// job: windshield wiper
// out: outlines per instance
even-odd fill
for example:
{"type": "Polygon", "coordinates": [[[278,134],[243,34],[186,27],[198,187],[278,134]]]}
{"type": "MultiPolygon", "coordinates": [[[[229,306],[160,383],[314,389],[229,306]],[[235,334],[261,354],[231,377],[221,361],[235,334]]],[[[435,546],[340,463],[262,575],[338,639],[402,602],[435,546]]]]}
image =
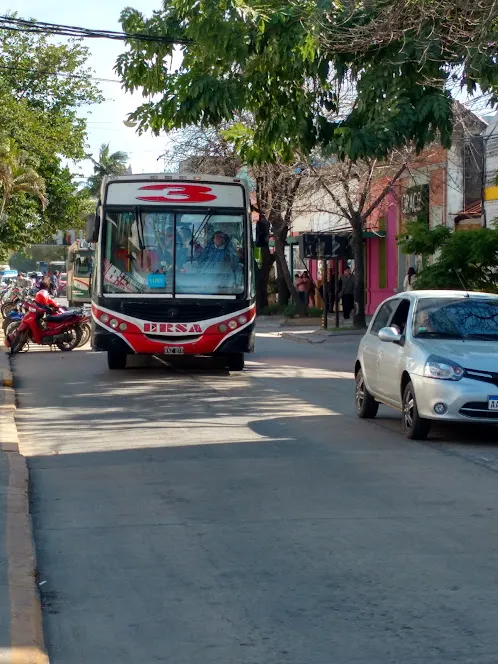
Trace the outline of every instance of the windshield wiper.
{"type": "Polygon", "coordinates": [[[498,341],[498,332],[494,334],[492,333],[474,333],[466,335],[465,334],[465,339],[470,339],[468,340],[476,339],[481,340],[498,341]]]}
{"type": "Polygon", "coordinates": [[[214,213],[212,211],[208,211],[201,223],[197,232],[194,237],[194,226],[192,226],[192,231],[191,235],[192,235],[190,243],[191,247],[191,264],[193,261],[194,249],[194,245],[201,233],[204,227],[207,223],[214,213]]]}
{"type": "Polygon", "coordinates": [[[135,213],[136,218],[137,230],[140,251],[142,252],[145,250],[144,235],[144,224],[141,211],[137,206],[135,213]]]}

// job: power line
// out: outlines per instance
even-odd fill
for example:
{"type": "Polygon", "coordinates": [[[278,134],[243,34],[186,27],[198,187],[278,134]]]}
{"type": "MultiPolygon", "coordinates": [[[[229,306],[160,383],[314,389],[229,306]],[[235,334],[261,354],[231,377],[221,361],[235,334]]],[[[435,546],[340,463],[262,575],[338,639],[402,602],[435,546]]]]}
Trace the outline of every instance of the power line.
{"type": "Polygon", "coordinates": [[[82,28],[83,27],[26,20],[9,16],[0,16],[0,29],[18,32],[29,32],[41,34],[50,34],[73,37],[94,38],[108,39],[121,41],[130,40],[159,43],[176,44],[186,44],[193,43],[189,39],[173,38],[162,35],[157,35],[134,33],[128,33],[116,31],[82,28]]]}
{"type": "Polygon", "coordinates": [[[56,72],[42,69],[26,68],[16,66],[0,65],[0,70],[29,73],[40,74],[52,76],[58,76],[73,79],[80,79],[91,80],[101,82],[121,83],[120,79],[111,79],[88,76],[84,75],[72,74],[61,72],[56,72]]]}

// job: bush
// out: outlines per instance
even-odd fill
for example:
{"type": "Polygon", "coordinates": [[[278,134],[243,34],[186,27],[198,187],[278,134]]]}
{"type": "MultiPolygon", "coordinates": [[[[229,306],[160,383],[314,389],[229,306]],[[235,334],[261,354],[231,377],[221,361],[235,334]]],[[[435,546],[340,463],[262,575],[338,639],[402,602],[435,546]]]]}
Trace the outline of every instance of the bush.
{"type": "Polygon", "coordinates": [[[411,237],[401,243],[404,251],[420,253],[425,249],[427,254],[439,252],[437,257],[431,265],[426,265],[417,276],[414,289],[447,289],[477,291],[498,292],[498,231],[494,228],[485,228],[453,232],[446,228],[425,229],[417,222],[409,227],[411,237]]]}

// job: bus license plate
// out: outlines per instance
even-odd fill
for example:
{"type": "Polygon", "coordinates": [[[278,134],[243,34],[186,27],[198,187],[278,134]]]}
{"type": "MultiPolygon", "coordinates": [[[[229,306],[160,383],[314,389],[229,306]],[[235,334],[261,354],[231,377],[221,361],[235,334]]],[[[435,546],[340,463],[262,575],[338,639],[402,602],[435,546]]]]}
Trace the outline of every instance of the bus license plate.
{"type": "Polygon", "coordinates": [[[184,354],[184,347],[178,346],[174,346],[176,347],[165,347],[164,350],[164,354],[184,354]]]}

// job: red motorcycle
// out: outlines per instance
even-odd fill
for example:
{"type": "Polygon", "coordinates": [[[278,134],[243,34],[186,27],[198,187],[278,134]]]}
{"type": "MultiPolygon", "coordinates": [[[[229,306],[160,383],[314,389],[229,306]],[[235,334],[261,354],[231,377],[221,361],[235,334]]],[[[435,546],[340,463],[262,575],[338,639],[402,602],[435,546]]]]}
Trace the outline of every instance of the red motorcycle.
{"type": "Polygon", "coordinates": [[[6,338],[6,344],[10,349],[11,355],[20,352],[26,344],[30,342],[41,345],[57,346],[62,351],[71,351],[79,345],[83,334],[82,325],[88,322],[88,316],[81,309],[47,314],[47,308],[40,306],[34,302],[30,302],[27,312],[14,332],[6,338]]]}

